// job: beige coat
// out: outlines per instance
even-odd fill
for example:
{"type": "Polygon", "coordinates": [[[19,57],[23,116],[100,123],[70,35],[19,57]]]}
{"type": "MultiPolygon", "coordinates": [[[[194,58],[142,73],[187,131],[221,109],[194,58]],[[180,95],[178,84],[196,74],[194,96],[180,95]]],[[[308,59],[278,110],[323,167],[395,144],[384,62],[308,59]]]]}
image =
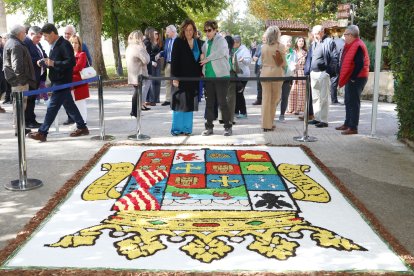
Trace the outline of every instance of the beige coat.
{"type": "Polygon", "coordinates": [[[128,74],[128,84],[138,86],[138,76],[141,75],[148,76],[147,64],[150,62],[150,57],[146,50],[144,44],[129,44],[126,50],[126,59],[128,74]]]}
{"type": "MultiPolygon", "coordinates": [[[[274,122],[276,112],[276,108],[279,102],[281,97],[281,93],[282,81],[275,82],[263,81],[262,84],[262,108],[261,112],[262,118],[261,126],[263,129],[270,130],[275,127],[274,122]]],[[[270,45],[264,44],[262,47],[262,52],[261,56],[262,60],[262,67],[260,77],[282,77],[284,74],[284,69],[285,63],[280,66],[277,66],[274,58],[277,50],[281,53],[283,60],[285,61],[285,48],[282,44],[276,43],[277,44],[270,45]]]]}

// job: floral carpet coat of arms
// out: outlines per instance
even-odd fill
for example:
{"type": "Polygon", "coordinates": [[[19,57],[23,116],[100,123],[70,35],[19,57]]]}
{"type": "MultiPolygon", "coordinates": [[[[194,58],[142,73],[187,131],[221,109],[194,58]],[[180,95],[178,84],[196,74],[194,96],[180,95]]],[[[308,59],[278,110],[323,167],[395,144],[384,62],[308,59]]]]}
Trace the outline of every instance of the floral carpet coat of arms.
{"type": "MultiPolygon", "coordinates": [[[[124,263],[135,264],[137,269],[159,269],[166,262],[171,264],[164,269],[181,270],[258,270],[321,271],[389,269],[403,271],[407,269],[366,224],[361,216],[332,185],[300,148],[288,147],[280,148],[258,147],[182,147],[178,148],[164,147],[113,147],[100,161],[71,196],[85,208],[90,205],[92,209],[105,208],[91,216],[91,211],[77,217],[85,219],[77,229],[73,226],[64,235],[43,237],[42,249],[53,255],[72,256],[90,251],[90,265],[83,263],[81,267],[122,268],[124,263]],[[119,267],[112,267],[111,262],[95,264],[92,252],[103,250],[114,258],[122,261],[119,267]],[[379,253],[387,257],[386,264],[371,259],[379,253]],[[105,158],[112,151],[115,158],[105,158]],[[96,214],[108,213],[99,219],[96,214]],[[340,258],[334,265],[331,258],[340,258]],[[305,259],[308,263],[301,267],[305,259]]],[[[97,259],[106,259],[98,254],[97,259]]],[[[125,265],[130,268],[135,265],[125,265]]]]}

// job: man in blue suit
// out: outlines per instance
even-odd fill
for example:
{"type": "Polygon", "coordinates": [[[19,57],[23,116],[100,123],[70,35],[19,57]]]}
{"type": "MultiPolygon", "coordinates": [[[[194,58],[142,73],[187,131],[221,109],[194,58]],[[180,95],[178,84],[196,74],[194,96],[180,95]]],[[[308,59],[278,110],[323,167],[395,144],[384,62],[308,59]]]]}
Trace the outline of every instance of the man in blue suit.
{"type": "MultiPolygon", "coordinates": [[[[165,42],[165,46],[164,51],[163,51],[159,53],[159,57],[163,57],[166,65],[165,68],[165,77],[170,77],[171,75],[171,54],[175,39],[176,39],[177,35],[177,31],[175,26],[173,25],[169,25],[166,29],[167,38],[165,42]]],[[[166,94],[165,101],[160,105],[165,106],[169,106],[171,101],[171,99],[172,81],[168,80],[165,81],[166,89],[166,94]]]]}
{"type": "MultiPolygon", "coordinates": [[[[34,69],[36,81],[36,87],[31,87],[28,89],[33,90],[38,89],[40,82],[46,80],[47,71],[45,67],[40,64],[40,62],[43,58],[47,58],[47,56],[40,43],[39,43],[42,36],[41,28],[37,26],[33,26],[29,28],[28,33],[24,41],[25,45],[29,51],[34,69]]],[[[35,107],[36,95],[32,95],[27,97],[27,104],[25,112],[25,119],[26,127],[31,128],[38,128],[41,124],[36,121],[36,116],[34,112],[35,107]]]]}

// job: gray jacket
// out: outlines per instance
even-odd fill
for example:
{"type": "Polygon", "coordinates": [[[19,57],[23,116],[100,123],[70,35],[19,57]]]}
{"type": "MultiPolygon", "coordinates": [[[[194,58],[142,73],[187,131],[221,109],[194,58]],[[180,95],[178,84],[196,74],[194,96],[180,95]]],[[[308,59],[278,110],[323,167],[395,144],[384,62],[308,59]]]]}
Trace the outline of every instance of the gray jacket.
{"type": "Polygon", "coordinates": [[[19,39],[12,35],[7,41],[4,47],[3,58],[3,66],[4,74],[5,78],[12,87],[24,85],[28,84],[32,89],[36,89],[37,87],[34,70],[31,57],[29,52],[23,43],[19,39]]]}
{"type": "MultiPolygon", "coordinates": [[[[212,48],[208,57],[206,57],[207,61],[211,61],[212,66],[215,73],[216,77],[221,77],[230,76],[229,52],[227,42],[218,32],[213,39],[212,48]]],[[[202,52],[205,56],[207,52],[207,40],[202,47],[202,52]]],[[[205,76],[205,64],[202,69],[205,76]]]]}

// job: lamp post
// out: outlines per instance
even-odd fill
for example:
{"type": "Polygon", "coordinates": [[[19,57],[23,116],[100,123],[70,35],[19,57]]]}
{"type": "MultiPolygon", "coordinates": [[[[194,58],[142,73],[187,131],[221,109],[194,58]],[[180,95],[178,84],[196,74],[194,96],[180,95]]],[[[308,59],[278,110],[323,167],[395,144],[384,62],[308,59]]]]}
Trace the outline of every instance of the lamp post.
{"type": "Polygon", "coordinates": [[[54,18],[53,11],[53,0],[47,0],[47,9],[48,19],[48,23],[54,23],[54,21],[53,16],[54,18]]]}
{"type": "Polygon", "coordinates": [[[384,0],[379,0],[378,9],[377,29],[376,36],[376,42],[375,61],[374,82],[373,101],[372,106],[371,129],[371,137],[375,137],[376,133],[376,129],[377,111],[378,107],[379,85],[380,70],[381,60],[382,42],[383,36],[383,30],[384,8],[384,0]]]}

